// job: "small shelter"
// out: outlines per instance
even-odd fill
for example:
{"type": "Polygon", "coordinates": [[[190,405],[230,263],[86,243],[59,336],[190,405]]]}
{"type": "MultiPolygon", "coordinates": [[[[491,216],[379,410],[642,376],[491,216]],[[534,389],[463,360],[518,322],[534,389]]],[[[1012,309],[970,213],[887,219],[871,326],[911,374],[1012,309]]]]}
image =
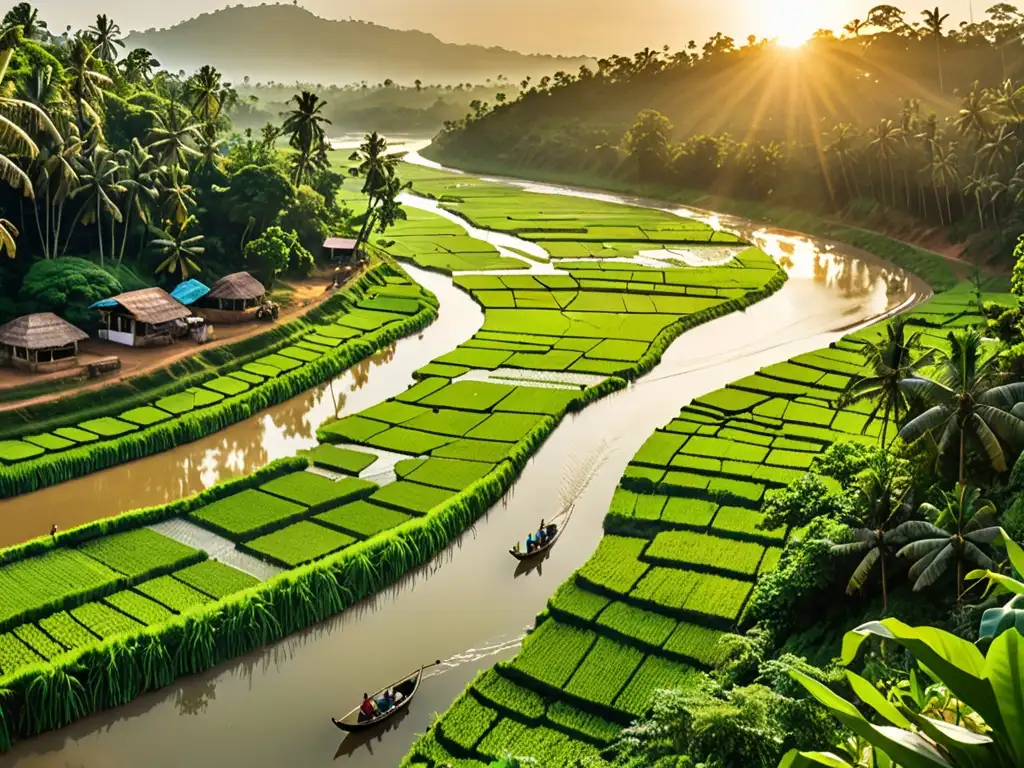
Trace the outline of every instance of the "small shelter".
{"type": "Polygon", "coordinates": [[[23,316],[0,326],[0,344],[2,348],[2,360],[16,368],[36,372],[51,372],[78,366],[78,342],[88,339],[88,334],[54,314],[47,312],[23,316]]]}
{"type": "Polygon", "coordinates": [[[262,283],[247,272],[239,272],[225,276],[215,283],[202,300],[200,312],[209,322],[231,324],[251,321],[255,318],[258,308],[266,301],[266,290],[262,283]]]}
{"type": "Polygon", "coordinates": [[[329,261],[344,262],[351,261],[356,251],[357,243],[355,239],[341,238],[332,237],[325,240],[324,247],[325,255],[329,261]]]}
{"type": "Polygon", "coordinates": [[[193,313],[161,288],[153,287],[125,293],[93,304],[89,309],[98,309],[102,315],[99,338],[129,346],[143,347],[170,344],[174,338],[188,333],[184,320],[193,313]]]}
{"type": "Polygon", "coordinates": [[[208,294],[210,292],[210,288],[200,281],[195,279],[191,279],[181,283],[171,291],[170,296],[180,303],[186,306],[191,306],[208,294]]]}

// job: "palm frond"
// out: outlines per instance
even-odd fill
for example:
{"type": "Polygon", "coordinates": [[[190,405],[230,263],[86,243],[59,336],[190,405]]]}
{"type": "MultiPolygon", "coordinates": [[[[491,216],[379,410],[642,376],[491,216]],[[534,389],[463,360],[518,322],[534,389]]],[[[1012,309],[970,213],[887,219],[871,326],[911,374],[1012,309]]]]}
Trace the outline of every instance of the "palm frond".
{"type": "Polygon", "coordinates": [[[879,560],[881,556],[880,550],[876,547],[867,552],[852,575],[848,583],[847,594],[852,594],[861,589],[863,585],[866,581],[872,569],[879,560]]]}
{"type": "Polygon", "coordinates": [[[936,405],[910,421],[900,430],[899,437],[908,443],[913,443],[926,434],[938,428],[949,419],[955,413],[949,405],[936,405]]]}
{"type": "MultiPolygon", "coordinates": [[[[955,560],[955,550],[951,544],[938,553],[927,567],[917,576],[913,590],[920,591],[934,584],[950,566],[955,560]]],[[[915,578],[913,567],[911,570],[911,578],[915,578]]]]}

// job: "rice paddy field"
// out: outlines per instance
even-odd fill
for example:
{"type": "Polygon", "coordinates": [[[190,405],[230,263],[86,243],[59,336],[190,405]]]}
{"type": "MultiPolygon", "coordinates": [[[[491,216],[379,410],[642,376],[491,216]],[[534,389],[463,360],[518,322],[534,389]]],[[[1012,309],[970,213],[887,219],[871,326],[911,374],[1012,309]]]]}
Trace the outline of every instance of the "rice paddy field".
{"type": "MultiPolygon", "coordinates": [[[[877,442],[880,424],[866,422],[871,403],[840,409],[837,401],[851,379],[865,371],[863,343],[881,338],[885,325],[877,325],[846,337],[832,346],[767,368],[685,405],[678,417],[651,435],[626,468],[604,522],[605,535],[594,555],[555,592],[516,657],[482,673],[414,746],[403,766],[485,766],[510,752],[546,765],[566,765],[599,754],[624,727],[648,712],[657,689],[685,689],[696,673],[714,665],[719,639],[737,627],[757,577],[777,567],[792,530],[760,530],[763,494],[800,478],[824,449],[839,441],[877,442]]],[[[944,348],[949,329],[984,323],[971,289],[965,283],[908,313],[914,330],[922,332],[926,347],[944,348]]],[[[1011,296],[990,295],[985,300],[1013,301],[1011,296]]]]}
{"type": "MultiPolygon", "coordinates": [[[[415,211],[379,244],[394,255],[446,273],[484,309],[484,325],[472,338],[416,371],[415,383],[399,395],[320,427],[317,448],[275,467],[184,500],[0,552],[0,687],[15,692],[0,704],[0,718],[20,737],[65,724],[92,710],[66,706],[68,692],[48,688],[44,718],[33,719],[32,681],[56,668],[88,686],[101,709],[259,647],[346,609],[434,557],[506,494],[530,457],[564,418],[653,368],[668,345],[689,328],[748,306],[781,288],[786,276],[765,253],[705,225],[656,211],[525,191],[421,170],[415,189],[433,195],[452,215],[544,247],[550,260],[540,262],[464,235],[466,229],[436,213],[415,211]],[[233,564],[256,563],[276,574],[264,579],[147,526],[171,522],[240,556],[233,564]],[[690,266],[683,254],[699,248],[730,248],[728,259],[711,266],[690,266]],[[158,675],[139,677],[154,653],[162,659],[158,675]],[[115,670],[102,680],[88,671],[100,664],[115,670]],[[648,250],[680,255],[645,258],[648,250]]],[[[836,411],[835,400],[864,364],[857,342],[882,331],[871,328],[826,350],[789,360],[696,400],[650,438],[626,469],[606,520],[607,535],[592,558],[551,598],[548,610],[515,659],[483,674],[413,748],[408,765],[478,765],[511,751],[560,766],[597,753],[628,723],[645,712],[654,689],[679,686],[714,661],[716,640],[736,626],[757,575],[776,567],[790,532],[758,530],[762,495],[799,477],[832,441],[876,439],[863,410],[836,411]]],[[[315,327],[302,341],[268,354],[188,391],[0,446],[0,460],[16,466],[25,451],[60,452],[160,428],[312,366],[346,344],[428,310],[430,298],[403,276],[391,275],[333,321],[315,327]]],[[[927,304],[915,317],[933,345],[941,345],[944,329],[977,321],[966,292],[952,291],[927,304]]]]}
{"type": "Polygon", "coordinates": [[[436,314],[434,298],[395,269],[379,263],[357,284],[326,302],[335,310],[315,309],[304,318],[273,329],[235,347],[216,365],[204,361],[187,379],[189,386],[164,385],[151,388],[158,393],[145,403],[147,388],[140,384],[133,392],[131,407],[118,406],[119,398],[98,398],[90,413],[106,412],[83,419],[78,408],[64,408],[60,401],[37,412],[30,408],[3,428],[0,443],[0,496],[10,496],[148,455],[209,434],[320,382],[398,338],[428,323],[436,314]]]}

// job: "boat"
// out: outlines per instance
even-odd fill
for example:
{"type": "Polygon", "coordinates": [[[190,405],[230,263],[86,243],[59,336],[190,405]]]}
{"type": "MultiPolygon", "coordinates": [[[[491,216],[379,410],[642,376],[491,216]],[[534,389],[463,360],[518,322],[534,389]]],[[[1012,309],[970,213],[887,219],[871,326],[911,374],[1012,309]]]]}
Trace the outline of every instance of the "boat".
{"type": "Polygon", "coordinates": [[[369,720],[360,720],[361,704],[340,719],[331,718],[333,723],[338,729],[348,732],[356,732],[368,730],[392,718],[401,712],[406,710],[417,692],[421,681],[424,670],[441,664],[439,660],[432,664],[422,666],[413,673],[391,685],[384,687],[370,697],[375,700],[379,699],[386,691],[391,690],[402,695],[402,699],[388,710],[369,720]]]}
{"type": "Polygon", "coordinates": [[[530,552],[517,551],[510,548],[509,553],[520,562],[537,558],[543,555],[551,549],[561,535],[564,528],[559,527],[554,536],[550,538],[541,546],[536,548],[530,552]]]}

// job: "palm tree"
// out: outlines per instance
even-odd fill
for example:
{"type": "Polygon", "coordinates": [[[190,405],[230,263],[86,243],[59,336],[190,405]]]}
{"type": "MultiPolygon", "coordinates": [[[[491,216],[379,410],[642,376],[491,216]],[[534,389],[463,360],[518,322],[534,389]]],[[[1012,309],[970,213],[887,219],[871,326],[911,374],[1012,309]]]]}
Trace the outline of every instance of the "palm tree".
{"type": "Polygon", "coordinates": [[[364,179],[362,193],[368,197],[368,205],[364,220],[356,239],[356,252],[366,240],[376,223],[377,209],[390,199],[393,204],[397,194],[391,194],[395,191],[392,181],[397,179],[396,172],[400,159],[396,156],[388,153],[387,141],[379,133],[374,132],[365,136],[364,142],[352,158],[360,160],[359,165],[350,169],[350,174],[364,179]]]}
{"type": "Polygon", "coordinates": [[[903,426],[899,434],[909,444],[928,434],[939,436],[937,444],[939,461],[956,444],[959,448],[959,484],[966,483],[966,464],[968,441],[978,444],[996,472],[1006,472],[1008,464],[1003,444],[1018,448],[1024,444],[1024,422],[1019,418],[1017,406],[1024,400],[1024,383],[999,384],[998,355],[983,356],[982,336],[973,328],[949,334],[951,349],[934,378],[913,376],[900,382],[900,387],[909,397],[924,404],[926,410],[903,426]]]}
{"type": "Polygon", "coordinates": [[[122,185],[128,190],[122,214],[126,220],[122,235],[122,239],[117,260],[118,266],[122,263],[126,247],[129,229],[127,219],[133,216],[142,223],[144,228],[149,226],[151,221],[150,204],[157,200],[159,192],[156,179],[163,169],[155,165],[153,157],[135,137],[130,149],[119,153],[123,170],[122,185]]]}
{"type": "Polygon", "coordinates": [[[914,591],[919,591],[933,584],[955,561],[957,568],[956,594],[958,601],[962,595],[964,566],[968,563],[985,570],[995,570],[996,565],[978,546],[991,543],[1001,536],[1001,529],[997,523],[995,506],[988,500],[981,497],[979,490],[960,482],[953,493],[944,493],[942,509],[926,502],[919,509],[922,515],[934,521],[909,521],[895,529],[912,541],[901,548],[896,555],[915,559],[908,576],[914,581],[914,591]]]}
{"type": "Polygon", "coordinates": [[[955,128],[963,136],[981,141],[991,132],[994,117],[989,96],[984,90],[980,89],[979,83],[975,82],[972,87],[954,121],[955,128]]]}
{"type": "Polygon", "coordinates": [[[121,33],[121,28],[104,14],[98,14],[94,25],[88,30],[95,44],[97,54],[100,59],[106,62],[114,62],[117,57],[117,47],[125,48],[125,44],[120,37],[121,33]]]}
{"type": "Polygon", "coordinates": [[[204,65],[187,82],[187,91],[191,98],[191,108],[194,115],[206,125],[212,124],[221,112],[222,105],[220,100],[222,88],[222,74],[210,65],[204,65]]]}
{"type": "Polygon", "coordinates": [[[114,198],[128,190],[119,180],[121,169],[114,154],[100,143],[80,162],[79,175],[81,185],[71,192],[70,197],[74,199],[82,195],[85,199],[76,220],[80,217],[83,223],[95,222],[98,235],[101,265],[105,264],[104,239],[102,225],[104,212],[117,222],[122,220],[121,212],[114,198]]]}
{"type": "Polygon", "coordinates": [[[181,166],[187,167],[188,159],[202,156],[192,145],[200,140],[200,126],[196,123],[182,121],[173,99],[168,106],[165,115],[154,113],[154,125],[151,129],[148,138],[147,148],[157,159],[160,164],[176,167],[181,166]]]}
{"type": "Polygon", "coordinates": [[[203,235],[186,236],[187,230],[194,222],[196,218],[190,216],[181,223],[173,233],[160,232],[160,237],[152,241],[151,245],[155,246],[165,258],[157,267],[157,273],[165,271],[172,275],[178,271],[181,280],[187,280],[190,273],[201,272],[200,266],[196,263],[195,259],[203,254],[205,250],[199,243],[204,239],[203,235]]]}
{"type": "Polygon", "coordinates": [[[54,258],[61,254],[59,249],[64,207],[71,193],[80,183],[78,174],[79,158],[85,148],[74,120],[66,119],[61,126],[61,142],[49,145],[41,150],[37,163],[38,168],[36,182],[37,202],[41,191],[44,210],[44,222],[40,222],[39,203],[34,207],[36,221],[45,258],[54,258]]]}
{"type": "Polygon", "coordinates": [[[856,135],[856,129],[850,124],[844,123],[836,126],[834,130],[835,138],[826,148],[826,152],[834,154],[838,160],[842,174],[850,199],[860,198],[859,185],[855,189],[856,181],[855,175],[852,185],[847,166],[853,152],[853,146],[856,135]]]}
{"type": "Polygon", "coordinates": [[[950,188],[959,184],[959,169],[954,149],[937,143],[933,143],[931,162],[926,170],[930,173],[938,203],[938,191],[940,187],[944,190],[947,218],[945,223],[952,223],[952,216],[950,198],[950,188]]]}
{"type": "MultiPolygon", "coordinates": [[[[39,155],[39,149],[33,138],[33,134],[46,133],[59,142],[60,135],[45,110],[30,102],[5,96],[4,91],[0,90],[0,181],[21,191],[26,197],[34,197],[34,190],[31,180],[15,159],[19,157],[32,161],[39,155]]],[[[12,27],[0,32],[0,85],[1,89],[17,40],[18,28],[12,27]]],[[[12,223],[0,218],[0,249],[13,258],[16,252],[15,239],[19,232],[12,223]]]]}
{"type": "Polygon", "coordinates": [[[938,67],[938,74],[940,89],[940,93],[944,94],[944,86],[942,60],[942,43],[943,37],[942,32],[944,24],[949,19],[949,14],[942,14],[937,6],[934,10],[925,10],[921,12],[924,17],[924,26],[935,36],[938,67]]]}
{"type": "Polygon", "coordinates": [[[64,68],[69,91],[75,100],[78,125],[83,139],[89,138],[91,132],[96,131],[95,141],[102,141],[100,119],[93,105],[102,99],[102,86],[112,83],[111,79],[94,68],[94,49],[90,41],[80,36],[74,39],[68,53],[68,65],[64,68]]]}
{"type": "Polygon", "coordinates": [[[65,105],[63,88],[59,80],[54,79],[52,65],[37,65],[30,76],[24,83],[23,87],[25,100],[45,111],[52,117],[55,113],[63,111],[65,105]]]}
{"type": "Polygon", "coordinates": [[[3,16],[3,27],[20,27],[23,35],[26,39],[35,39],[40,36],[43,31],[47,30],[47,23],[38,17],[38,11],[26,2],[20,2],[12,8],[3,16]]]}
{"type": "Polygon", "coordinates": [[[855,554],[864,554],[862,559],[848,582],[847,593],[851,595],[860,590],[876,564],[881,564],[883,606],[887,611],[887,560],[897,547],[907,543],[907,537],[892,525],[909,510],[905,500],[910,488],[908,477],[901,476],[899,462],[888,454],[882,453],[857,477],[856,492],[858,504],[863,514],[863,526],[852,531],[854,541],[833,546],[833,551],[838,555],[855,554]]]}
{"type": "Polygon", "coordinates": [[[298,152],[294,162],[295,172],[293,178],[294,185],[299,186],[315,170],[326,165],[324,124],[331,124],[321,113],[326,105],[317,95],[308,91],[303,91],[292,98],[289,103],[295,103],[295,108],[289,111],[281,131],[290,137],[290,146],[298,152]]]}
{"type": "Polygon", "coordinates": [[[977,159],[980,164],[984,164],[989,173],[998,173],[1008,166],[1013,168],[1016,164],[1015,159],[1017,144],[1013,130],[1007,123],[1001,123],[995,131],[988,136],[988,140],[977,149],[977,159]]]}
{"type": "Polygon", "coordinates": [[[170,165],[167,169],[166,177],[161,191],[164,198],[162,205],[164,209],[169,210],[172,220],[180,226],[189,218],[189,210],[197,205],[193,193],[193,187],[187,183],[187,172],[182,168],[170,165]]]}
{"type": "Polygon", "coordinates": [[[893,161],[902,140],[902,131],[894,125],[893,121],[889,119],[883,119],[878,126],[872,132],[874,138],[869,145],[878,159],[879,165],[883,173],[886,166],[888,166],[892,192],[892,205],[895,206],[896,193],[893,161]]]}
{"type": "Polygon", "coordinates": [[[931,363],[933,355],[930,351],[914,361],[914,352],[920,348],[920,332],[915,332],[907,339],[907,319],[901,315],[887,325],[885,338],[873,344],[867,341],[863,341],[863,352],[866,364],[871,373],[851,381],[840,401],[840,407],[845,408],[860,402],[869,401],[876,403],[863,427],[864,432],[881,413],[882,421],[880,443],[884,448],[891,414],[893,423],[899,428],[901,412],[905,414],[910,411],[906,395],[900,387],[901,382],[915,375],[922,368],[931,363]]]}

